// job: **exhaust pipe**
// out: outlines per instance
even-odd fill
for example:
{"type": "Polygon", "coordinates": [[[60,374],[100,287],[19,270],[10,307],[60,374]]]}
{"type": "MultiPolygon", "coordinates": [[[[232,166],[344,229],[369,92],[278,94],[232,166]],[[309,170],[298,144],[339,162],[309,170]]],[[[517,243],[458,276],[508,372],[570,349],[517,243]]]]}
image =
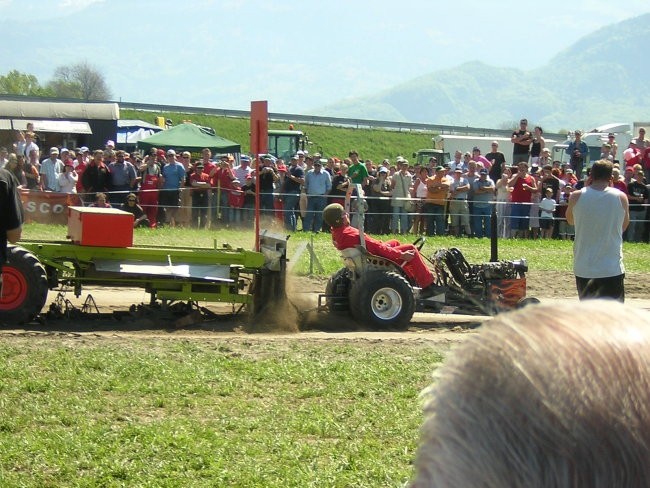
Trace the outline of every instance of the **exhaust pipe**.
{"type": "Polygon", "coordinates": [[[493,205],[490,219],[491,235],[490,243],[491,245],[491,253],[490,262],[498,262],[498,231],[497,216],[496,205],[493,205]]]}

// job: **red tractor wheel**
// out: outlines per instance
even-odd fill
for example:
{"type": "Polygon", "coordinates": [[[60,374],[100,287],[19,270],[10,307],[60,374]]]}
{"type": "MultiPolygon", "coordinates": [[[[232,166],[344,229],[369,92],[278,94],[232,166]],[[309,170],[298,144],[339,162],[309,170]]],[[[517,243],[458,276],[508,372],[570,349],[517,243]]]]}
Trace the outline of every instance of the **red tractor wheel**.
{"type": "Polygon", "coordinates": [[[0,323],[10,325],[25,323],[31,321],[39,314],[46,302],[48,290],[47,275],[44,267],[33,254],[23,248],[11,245],[8,249],[8,263],[3,266],[2,275],[2,294],[0,298],[0,323]]]}

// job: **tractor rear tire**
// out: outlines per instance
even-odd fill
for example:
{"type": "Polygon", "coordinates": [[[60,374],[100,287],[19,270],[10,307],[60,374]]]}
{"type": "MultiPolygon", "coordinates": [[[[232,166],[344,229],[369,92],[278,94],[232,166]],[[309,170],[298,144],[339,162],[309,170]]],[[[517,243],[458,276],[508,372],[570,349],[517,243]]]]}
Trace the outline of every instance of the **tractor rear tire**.
{"type": "Polygon", "coordinates": [[[358,322],[380,328],[388,328],[407,329],[415,310],[415,299],[413,289],[406,279],[396,272],[384,271],[369,271],[360,277],[353,285],[349,296],[351,313],[358,322]]]}
{"type": "Polygon", "coordinates": [[[32,253],[19,246],[8,246],[8,262],[3,267],[2,273],[3,277],[2,297],[0,299],[0,324],[13,325],[27,323],[35,319],[41,311],[46,303],[48,291],[48,284],[46,271],[44,267],[32,253]]]}
{"type": "Polygon", "coordinates": [[[349,300],[349,294],[351,281],[348,275],[349,272],[347,268],[343,267],[330,277],[325,288],[325,294],[329,296],[326,299],[326,303],[330,312],[348,312],[350,307],[349,300]]]}

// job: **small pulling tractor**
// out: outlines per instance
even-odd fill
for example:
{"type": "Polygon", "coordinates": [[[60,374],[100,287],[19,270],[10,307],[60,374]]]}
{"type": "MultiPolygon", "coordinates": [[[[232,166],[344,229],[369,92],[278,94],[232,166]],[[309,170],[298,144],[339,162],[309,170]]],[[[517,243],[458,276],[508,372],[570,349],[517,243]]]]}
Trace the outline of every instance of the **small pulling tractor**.
{"type": "MultiPolygon", "coordinates": [[[[8,248],[8,262],[3,269],[3,290],[0,299],[0,323],[9,325],[27,323],[37,318],[46,304],[48,291],[61,288],[72,289],[78,298],[84,286],[143,288],[150,296],[151,304],[158,303],[164,308],[175,302],[215,302],[231,304],[256,315],[267,306],[285,298],[286,249],[287,237],[260,232],[260,252],[246,250],[225,245],[221,248],[144,247],[115,245],[114,237],[120,226],[115,225],[115,218],[110,216],[118,210],[70,207],[68,231],[74,230],[71,221],[99,219],[104,223],[92,226],[92,236],[85,236],[82,222],[80,232],[72,232],[72,242],[47,242],[25,241],[8,248]]],[[[120,219],[129,217],[120,214],[120,219]]]]}

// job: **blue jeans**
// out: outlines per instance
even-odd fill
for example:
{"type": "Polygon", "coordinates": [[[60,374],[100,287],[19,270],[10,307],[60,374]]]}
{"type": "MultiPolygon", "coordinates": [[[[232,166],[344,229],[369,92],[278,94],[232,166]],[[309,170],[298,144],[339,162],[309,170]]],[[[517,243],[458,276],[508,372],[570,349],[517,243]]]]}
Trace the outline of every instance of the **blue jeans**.
{"type": "Polygon", "coordinates": [[[399,233],[404,234],[408,233],[409,227],[408,223],[409,219],[408,214],[403,207],[393,206],[392,208],[391,231],[396,234],[399,233]]]}
{"type": "Polygon", "coordinates": [[[307,210],[304,221],[303,231],[321,232],[323,222],[322,213],[327,203],[327,195],[308,195],[308,201],[307,210]]]}
{"type": "Polygon", "coordinates": [[[490,220],[492,209],[492,205],[487,205],[485,206],[474,203],[474,208],[472,217],[473,223],[473,229],[476,237],[479,238],[486,237],[491,238],[491,220],[490,220]]]}
{"type": "Polygon", "coordinates": [[[283,198],[284,204],[284,217],[285,229],[291,231],[295,231],[297,224],[297,219],[296,210],[298,206],[299,199],[299,195],[289,194],[285,194],[283,198]]]}
{"type": "Polygon", "coordinates": [[[264,193],[260,192],[260,215],[268,216],[269,217],[273,217],[275,212],[274,205],[274,193],[264,193]]]}
{"type": "Polygon", "coordinates": [[[427,236],[440,235],[445,235],[446,230],[445,219],[446,221],[445,208],[443,205],[438,205],[425,202],[423,210],[425,215],[427,226],[427,236]]]}
{"type": "Polygon", "coordinates": [[[214,189],[211,198],[211,210],[212,222],[215,223],[218,219],[217,217],[219,213],[221,214],[221,223],[227,223],[229,214],[228,207],[229,209],[228,198],[228,190],[221,189],[220,191],[214,189]],[[218,208],[219,212],[217,212],[218,208]]]}

